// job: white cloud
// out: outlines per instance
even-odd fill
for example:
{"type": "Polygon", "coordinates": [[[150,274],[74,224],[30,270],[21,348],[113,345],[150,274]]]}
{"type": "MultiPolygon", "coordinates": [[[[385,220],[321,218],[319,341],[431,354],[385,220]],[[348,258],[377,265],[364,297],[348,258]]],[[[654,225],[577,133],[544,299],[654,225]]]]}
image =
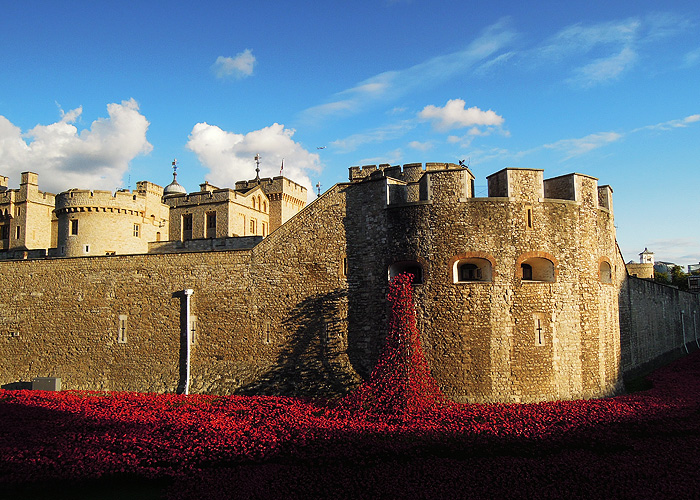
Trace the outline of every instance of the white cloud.
{"type": "Polygon", "coordinates": [[[350,152],[355,151],[360,145],[371,143],[378,143],[398,138],[402,136],[409,130],[415,128],[415,123],[411,120],[404,120],[399,122],[372,129],[365,132],[354,134],[345,138],[334,141],[330,144],[335,148],[342,152],[350,152]]]}
{"type": "Polygon", "coordinates": [[[683,271],[687,271],[686,265],[700,263],[700,241],[696,238],[673,238],[669,239],[652,240],[648,244],[649,250],[654,252],[655,256],[655,260],[675,263],[684,267],[683,271]]]}
{"type": "Polygon", "coordinates": [[[700,62],[700,48],[698,48],[685,54],[684,58],[684,62],[683,67],[689,68],[698,65],[700,62]]]}
{"type": "Polygon", "coordinates": [[[686,19],[674,14],[664,13],[654,13],[645,16],[587,25],[581,23],[564,28],[528,54],[536,63],[549,65],[553,62],[563,62],[572,64],[572,76],[567,79],[568,83],[585,88],[607,83],[618,79],[635,66],[640,57],[648,48],[662,39],[680,35],[691,28],[691,23],[686,19]]]}
{"type": "Polygon", "coordinates": [[[638,37],[641,25],[640,19],[633,18],[621,21],[608,22],[585,26],[580,23],[563,29],[549,39],[536,51],[537,55],[546,59],[559,60],[571,54],[586,53],[597,47],[604,46],[611,46],[616,47],[627,45],[638,37]]]}
{"type": "Polygon", "coordinates": [[[316,121],[332,115],[341,115],[359,112],[373,102],[393,100],[418,88],[424,88],[449,79],[468,70],[481,61],[493,56],[512,41],[516,34],[509,28],[510,21],[505,18],[486,29],[463,50],[434,57],[403,70],[382,72],[365,80],[350,88],[338,93],[328,103],[306,109],[303,113],[304,118],[311,121],[316,121]]]}
{"type": "Polygon", "coordinates": [[[411,142],[407,145],[413,149],[420,151],[427,151],[433,148],[433,144],[430,142],[411,141],[411,142]]]}
{"type": "Polygon", "coordinates": [[[610,56],[598,59],[574,71],[574,76],[568,81],[583,87],[591,87],[595,85],[609,82],[618,79],[626,71],[632,68],[637,61],[638,57],[635,51],[628,47],[624,47],[618,54],[614,54],[610,56]]]}
{"type": "Polygon", "coordinates": [[[256,59],[249,48],[233,57],[229,57],[219,56],[212,67],[215,74],[218,78],[225,78],[229,77],[241,79],[252,75],[256,59]]]}
{"type": "Polygon", "coordinates": [[[404,157],[402,150],[400,148],[392,151],[388,151],[381,156],[371,157],[366,157],[361,159],[358,163],[358,165],[375,165],[382,164],[399,165],[404,163],[403,157],[404,157]]]}
{"type": "Polygon", "coordinates": [[[681,119],[676,119],[663,122],[657,124],[640,127],[633,130],[632,129],[632,133],[641,131],[646,130],[657,130],[666,131],[671,130],[677,128],[685,128],[690,124],[700,122],[700,114],[693,114],[681,119]]]}
{"type": "Polygon", "coordinates": [[[255,154],[261,155],[260,177],[273,177],[279,175],[282,162],[284,160],[283,175],[305,186],[308,190],[310,201],[314,195],[310,175],[320,171],[319,155],[307,151],[298,143],[292,140],[294,131],[276,123],[270,126],[244,134],[240,134],[223,130],[217,126],[198,122],[192,129],[186,147],[195,153],[202,165],[209,169],[208,182],[223,187],[233,187],[236,181],[255,179],[255,154]]]}
{"type": "Polygon", "coordinates": [[[582,138],[572,139],[565,139],[549,144],[542,146],[545,148],[559,150],[565,152],[566,156],[564,160],[587,153],[591,151],[621,139],[623,135],[613,132],[602,132],[588,135],[582,138]]]}
{"type": "MultiPolygon", "coordinates": [[[[446,131],[459,128],[479,126],[488,127],[499,127],[503,124],[504,119],[492,110],[484,111],[475,106],[465,109],[466,102],[461,99],[452,99],[447,102],[445,106],[441,108],[433,105],[426,106],[418,115],[420,119],[432,121],[434,128],[440,131],[446,131]]],[[[472,132],[471,135],[479,135],[472,132]]]]}
{"type": "Polygon", "coordinates": [[[0,116],[0,173],[18,180],[21,172],[30,171],[39,174],[40,189],[56,193],[75,187],[112,190],[122,186],[122,179],[131,162],[136,156],[149,153],[153,146],[145,139],[149,123],[139,111],[139,107],[135,100],[130,100],[109,104],[107,108],[109,118],[101,118],[93,121],[90,128],[79,131],[74,124],[82,114],[82,107],[64,112],[60,121],[49,125],[38,125],[24,134],[5,117],[0,116]]]}

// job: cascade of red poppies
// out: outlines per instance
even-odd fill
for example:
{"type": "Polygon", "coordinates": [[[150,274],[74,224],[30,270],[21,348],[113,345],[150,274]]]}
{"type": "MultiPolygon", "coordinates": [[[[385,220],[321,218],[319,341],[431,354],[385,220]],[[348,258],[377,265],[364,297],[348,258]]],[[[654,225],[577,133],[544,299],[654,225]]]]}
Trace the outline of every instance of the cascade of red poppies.
{"type": "Polygon", "coordinates": [[[409,274],[400,274],[390,282],[388,298],[391,305],[391,313],[388,332],[385,345],[376,365],[369,378],[352,393],[345,397],[341,406],[355,410],[383,413],[415,413],[448,402],[432,376],[421,346],[418,330],[416,324],[411,285],[413,276],[409,274]]]}

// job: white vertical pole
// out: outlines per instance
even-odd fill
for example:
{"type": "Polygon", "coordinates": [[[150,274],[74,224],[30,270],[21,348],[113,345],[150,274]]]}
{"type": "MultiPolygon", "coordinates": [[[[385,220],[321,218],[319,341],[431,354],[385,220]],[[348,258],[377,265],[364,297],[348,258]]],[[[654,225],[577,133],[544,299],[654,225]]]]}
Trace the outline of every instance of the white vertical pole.
{"type": "Polygon", "coordinates": [[[686,353],[689,353],[688,348],[686,343],[686,339],[684,321],[684,311],[681,311],[682,328],[683,332],[683,345],[686,351],[686,353]]]}
{"type": "Polygon", "coordinates": [[[184,291],[186,303],[186,315],[185,320],[186,324],[185,331],[186,353],[185,367],[186,369],[186,375],[184,391],[185,395],[189,394],[190,372],[190,363],[191,341],[191,323],[190,302],[190,298],[193,293],[193,289],[186,289],[184,291]]]}

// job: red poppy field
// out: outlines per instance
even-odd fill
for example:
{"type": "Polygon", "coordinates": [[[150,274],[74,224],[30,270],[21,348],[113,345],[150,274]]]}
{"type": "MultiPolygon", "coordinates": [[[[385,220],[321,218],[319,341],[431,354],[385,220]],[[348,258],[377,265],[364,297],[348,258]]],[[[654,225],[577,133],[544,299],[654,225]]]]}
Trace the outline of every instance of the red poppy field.
{"type": "Polygon", "coordinates": [[[648,390],[607,399],[533,404],[463,405],[447,401],[431,378],[414,324],[409,282],[398,279],[390,290],[393,312],[385,348],[370,379],[346,397],[335,401],[264,397],[79,392],[0,391],[0,497],[9,498],[445,498],[700,498],[700,351],[650,374],[648,390]]]}

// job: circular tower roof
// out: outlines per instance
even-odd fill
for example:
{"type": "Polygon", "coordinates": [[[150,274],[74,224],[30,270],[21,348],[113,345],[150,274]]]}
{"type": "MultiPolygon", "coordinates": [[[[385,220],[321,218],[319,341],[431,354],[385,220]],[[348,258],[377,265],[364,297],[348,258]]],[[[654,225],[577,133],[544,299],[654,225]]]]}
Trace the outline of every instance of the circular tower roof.
{"type": "Polygon", "coordinates": [[[181,185],[174,179],[172,183],[165,187],[163,192],[163,196],[174,194],[186,194],[187,192],[185,188],[181,185]]]}
{"type": "Polygon", "coordinates": [[[163,193],[164,197],[169,195],[178,194],[186,194],[187,192],[185,188],[178,183],[176,179],[177,173],[176,174],[177,166],[177,161],[176,159],[172,161],[173,171],[173,181],[169,185],[164,188],[163,193]]]}

